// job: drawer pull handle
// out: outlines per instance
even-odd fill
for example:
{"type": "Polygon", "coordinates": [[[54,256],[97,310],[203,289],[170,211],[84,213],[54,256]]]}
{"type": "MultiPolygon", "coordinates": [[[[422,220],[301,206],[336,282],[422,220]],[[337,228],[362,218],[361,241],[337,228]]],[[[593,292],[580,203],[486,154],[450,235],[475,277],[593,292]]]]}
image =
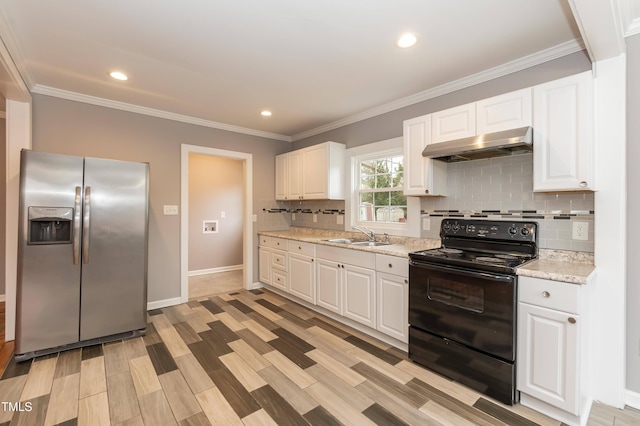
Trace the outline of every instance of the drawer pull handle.
{"type": "Polygon", "coordinates": [[[568,320],[569,323],[574,324],[576,323],[576,319],[572,317],[569,317],[568,320]]]}
{"type": "Polygon", "coordinates": [[[585,181],[581,181],[579,184],[579,186],[583,188],[588,186],[588,183],[585,181]]]}
{"type": "Polygon", "coordinates": [[[547,291],[543,291],[542,294],[542,296],[546,298],[550,297],[550,293],[547,291]]]}

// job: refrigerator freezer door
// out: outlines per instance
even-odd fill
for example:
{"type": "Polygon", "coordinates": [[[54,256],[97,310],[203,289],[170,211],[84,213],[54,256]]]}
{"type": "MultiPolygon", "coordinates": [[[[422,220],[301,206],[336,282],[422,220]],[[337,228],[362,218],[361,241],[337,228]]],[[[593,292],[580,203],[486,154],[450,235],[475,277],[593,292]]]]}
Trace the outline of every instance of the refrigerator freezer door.
{"type": "Polygon", "coordinates": [[[85,158],[84,225],[82,252],[82,285],[80,311],[80,341],[146,328],[147,267],[148,164],[91,158],[85,158]]]}
{"type": "MultiPolygon", "coordinates": [[[[73,243],[69,241],[50,241],[45,237],[31,239],[40,241],[36,244],[28,244],[29,232],[38,232],[37,227],[41,224],[48,227],[62,225],[53,220],[49,225],[46,221],[30,223],[28,212],[30,207],[38,207],[42,210],[59,211],[55,208],[73,209],[75,222],[75,202],[76,188],[83,188],[83,158],[70,156],[48,154],[23,150],[21,158],[21,174],[18,273],[15,354],[20,354],[78,342],[79,331],[80,265],[74,263],[73,243]]],[[[50,228],[41,232],[51,232],[50,228]]]]}

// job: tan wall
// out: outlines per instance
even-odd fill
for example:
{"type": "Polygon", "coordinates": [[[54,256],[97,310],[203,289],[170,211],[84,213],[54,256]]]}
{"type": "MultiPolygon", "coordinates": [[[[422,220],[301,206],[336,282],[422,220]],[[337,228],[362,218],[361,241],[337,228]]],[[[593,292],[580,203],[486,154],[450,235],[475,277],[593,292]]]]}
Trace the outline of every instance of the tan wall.
{"type": "MultiPolygon", "coordinates": [[[[0,187],[0,294],[5,294],[6,250],[5,244],[6,240],[6,186],[4,183],[6,180],[6,119],[2,118],[0,121],[0,145],[3,147],[0,150],[0,174],[3,184],[0,187]]],[[[4,103],[4,99],[2,98],[2,102],[4,103]]]]}
{"type": "MultiPolygon", "coordinates": [[[[33,149],[39,151],[85,156],[109,158],[150,163],[150,199],[148,301],[151,302],[180,297],[180,216],[163,216],[163,204],[180,205],[180,184],[181,144],[196,145],[253,154],[253,209],[256,214],[266,203],[274,200],[274,183],[275,155],[289,151],[291,143],[203,127],[40,95],[33,95],[33,149]]],[[[257,231],[261,225],[259,221],[254,227],[254,258],[257,259],[257,231]]],[[[258,282],[258,261],[254,262],[253,281],[258,282]]]]}
{"type": "Polygon", "coordinates": [[[244,191],[243,184],[244,174],[242,161],[219,157],[192,153],[189,157],[189,253],[188,268],[189,272],[239,265],[243,265],[243,197],[244,191]],[[203,220],[218,220],[218,232],[209,234],[203,233],[203,220]],[[226,215],[222,219],[222,211],[226,215]]]}

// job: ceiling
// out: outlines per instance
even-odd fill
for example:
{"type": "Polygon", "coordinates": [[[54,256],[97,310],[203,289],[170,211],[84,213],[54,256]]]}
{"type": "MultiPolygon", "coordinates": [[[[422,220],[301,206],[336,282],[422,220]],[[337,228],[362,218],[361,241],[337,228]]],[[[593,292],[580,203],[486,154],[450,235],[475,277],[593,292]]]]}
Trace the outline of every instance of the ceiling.
{"type": "Polygon", "coordinates": [[[198,1],[180,2],[164,0],[107,1],[103,0],[82,1],[0,0],[0,16],[4,21],[3,38],[24,80],[32,92],[119,106],[166,113],[175,117],[190,117],[210,126],[252,131],[281,140],[296,140],[351,117],[376,114],[387,106],[408,104],[422,100],[418,95],[457,81],[511,64],[541,62],[582,49],[580,34],[567,0],[278,0],[198,1]],[[394,47],[397,36],[408,31],[419,35],[418,45],[404,50],[394,47]],[[130,76],[127,82],[117,82],[107,75],[111,70],[121,70],[130,76]],[[271,118],[259,115],[264,108],[273,111],[271,118]]]}

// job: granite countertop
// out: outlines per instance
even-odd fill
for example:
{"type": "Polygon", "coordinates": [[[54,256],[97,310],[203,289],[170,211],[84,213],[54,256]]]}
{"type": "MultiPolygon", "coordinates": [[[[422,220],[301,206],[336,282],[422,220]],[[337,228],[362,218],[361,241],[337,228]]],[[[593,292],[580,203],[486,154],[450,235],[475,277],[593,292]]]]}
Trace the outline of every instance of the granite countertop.
{"type": "Polygon", "coordinates": [[[594,274],[596,269],[593,259],[593,253],[588,253],[541,249],[539,252],[539,258],[520,267],[516,270],[518,275],[582,285],[587,284],[594,274]]]}
{"type": "MultiPolygon", "coordinates": [[[[325,245],[402,257],[407,257],[409,252],[436,248],[440,247],[441,243],[440,239],[427,239],[408,237],[390,236],[391,245],[377,246],[373,247],[348,245],[343,243],[333,243],[325,240],[336,238],[348,238],[358,240],[365,240],[364,236],[360,233],[343,231],[336,231],[310,228],[292,227],[288,230],[276,231],[259,231],[260,235],[325,245]]],[[[539,249],[539,258],[520,267],[516,271],[517,275],[576,284],[586,284],[595,272],[592,253],[587,253],[555,250],[539,249]]]]}
{"type": "Polygon", "coordinates": [[[373,247],[365,246],[350,245],[342,243],[333,243],[325,240],[336,238],[347,238],[357,240],[366,240],[365,236],[361,233],[342,231],[337,231],[309,228],[301,228],[293,227],[289,230],[281,231],[260,231],[259,234],[267,236],[306,242],[356,250],[364,251],[402,257],[407,257],[410,252],[435,248],[440,247],[441,243],[439,239],[427,239],[407,237],[390,236],[390,245],[377,246],[373,247]]]}

